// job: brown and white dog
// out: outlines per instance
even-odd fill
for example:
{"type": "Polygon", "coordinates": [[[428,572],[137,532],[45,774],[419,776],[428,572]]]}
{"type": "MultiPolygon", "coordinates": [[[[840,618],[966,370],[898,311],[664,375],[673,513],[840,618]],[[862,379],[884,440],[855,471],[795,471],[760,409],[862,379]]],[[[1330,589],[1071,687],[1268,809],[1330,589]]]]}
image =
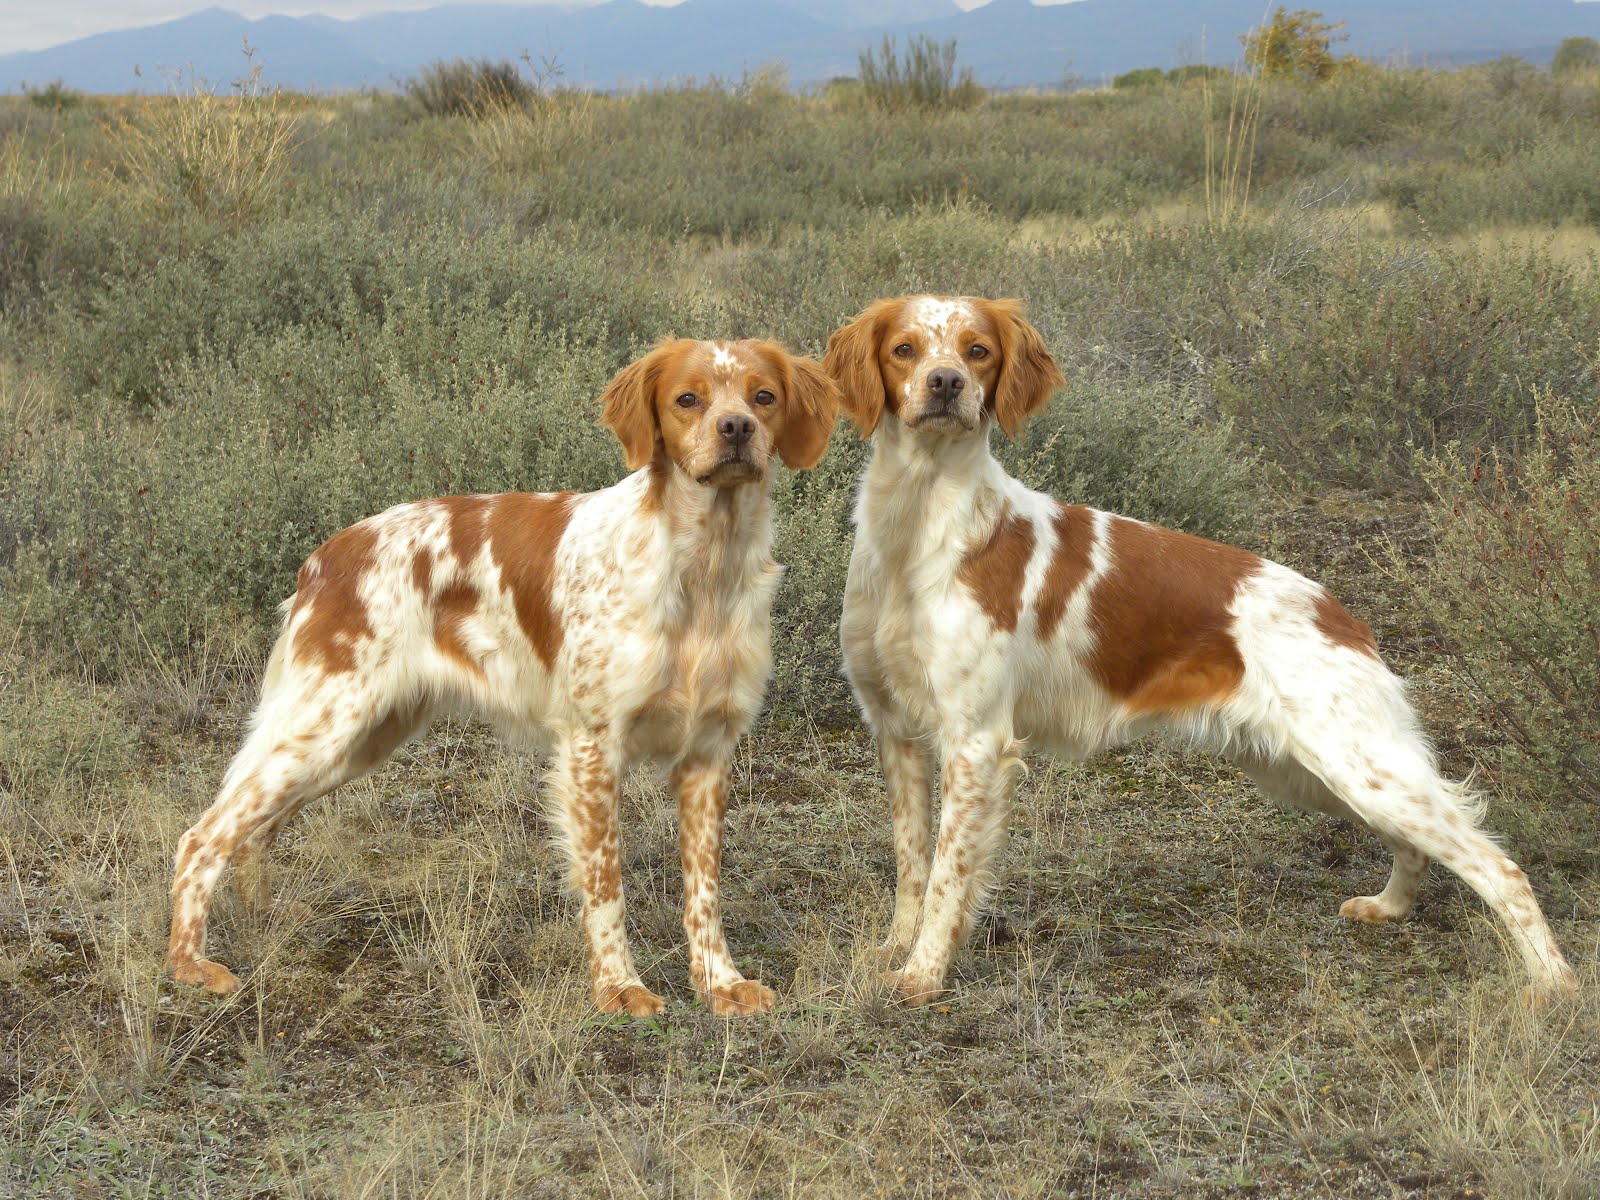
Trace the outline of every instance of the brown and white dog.
{"type": "MultiPolygon", "coordinates": [[[[628,762],[649,759],[663,765],[677,793],[691,981],[703,1000],[720,1016],[766,1012],[774,992],[736,970],[725,943],[718,904],[719,870],[733,746],[758,710],[770,672],[770,605],[781,570],[770,558],[769,459],[803,470],[819,461],[836,421],[840,391],[819,365],[768,342],[665,342],[617,375],[604,395],[602,422],[621,440],[632,475],[595,493],[469,495],[405,503],[333,535],[302,566],[247,740],[232,762],[215,803],[183,837],[177,851],[168,965],[177,979],[225,994],[241,986],[229,969],[204,957],[211,888],[226,864],[260,858],[286,821],[308,802],[375,767],[444,708],[484,715],[515,740],[553,749],[552,808],[578,889],[594,999],[602,1010],[652,1016],[664,1003],[642,983],[626,940],[618,838],[618,787],[628,762]]],[[[268,900],[265,882],[241,877],[240,892],[256,904],[268,900]]]]}
{"type": "Polygon", "coordinates": [[[1577,987],[1523,873],[1478,828],[1482,807],[1464,786],[1442,778],[1400,681],[1382,665],[1371,632],[1317,583],[1248,552],[1035,493],[1007,475],[988,450],[993,423],[1009,434],[1065,382],[1040,336],[1014,301],[921,296],[878,301],[831,337],[823,364],[845,389],[845,407],[874,446],[860,486],[841,633],[847,672],[879,748],[894,823],[898,881],[887,955],[910,954],[890,979],[907,1001],[924,1003],[942,990],[948,967],[993,884],[1024,745],[1082,757],[1150,731],[1164,731],[1228,755],[1280,802],[1364,822],[1394,852],[1393,874],[1380,894],[1347,900],[1340,913],[1366,923],[1408,916],[1428,860],[1440,861],[1467,881],[1499,916],[1542,993],[1570,992],[1577,987]],[[930,866],[931,752],[941,763],[942,809],[930,866]]]}

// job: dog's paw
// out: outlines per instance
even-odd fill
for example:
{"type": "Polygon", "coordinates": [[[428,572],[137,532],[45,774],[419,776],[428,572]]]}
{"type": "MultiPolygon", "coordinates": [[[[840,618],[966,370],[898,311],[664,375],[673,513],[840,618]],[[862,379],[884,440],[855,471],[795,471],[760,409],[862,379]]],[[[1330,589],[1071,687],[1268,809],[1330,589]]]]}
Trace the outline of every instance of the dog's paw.
{"type": "Polygon", "coordinates": [[[204,959],[193,959],[186,962],[169,965],[171,973],[175,981],[183,984],[201,987],[214,994],[225,995],[238,991],[243,984],[226,966],[204,959]]]}
{"type": "Polygon", "coordinates": [[[906,970],[884,972],[880,978],[900,1002],[913,1007],[929,1004],[943,992],[942,980],[934,976],[906,970]]]}
{"type": "Polygon", "coordinates": [[[1541,1010],[1565,1000],[1576,998],[1579,993],[1579,985],[1576,975],[1567,964],[1561,963],[1559,972],[1544,980],[1526,986],[1521,993],[1525,1005],[1532,1009],[1541,1010]]]}
{"type": "Polygon", "coordinates": [[[1366,924],[1382,924],[1404,919],[1407,913],[1396,911],[1380,903],[1377,897],[1355,897],[1344,902],[1339,909],[1339,916],[1354,922],[1366,924]]]}
{"type": "Polygon", "coordinates": [[[636,1018],[645,1018],[659,1015],[665,1008],[664,1000],[640,984],[635,983],[596,991],[595,1003],[604,1014],[625,1013],[636,1018]]]}
{"type": "Polygon", "coordinates": [[[752,1016],[767,1013],[774,1007],[777,997],[775,992],[758,981],[746,979],[712,988],[705,998],[712,1012],[717,1016],[730,1017],[752,1016]]]}

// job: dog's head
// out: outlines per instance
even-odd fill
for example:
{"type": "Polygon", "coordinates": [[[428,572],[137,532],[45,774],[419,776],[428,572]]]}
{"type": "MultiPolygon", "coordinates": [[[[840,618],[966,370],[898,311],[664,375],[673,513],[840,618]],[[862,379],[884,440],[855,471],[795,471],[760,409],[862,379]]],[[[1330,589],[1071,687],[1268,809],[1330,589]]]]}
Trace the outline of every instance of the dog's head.
{"type": "Polygon", "coordinates": [[[770,457],[775,454],[789,467],[801,470],[815,465],[826,448],[841,402],[840,389],[815,360],[794,356],[772,341],[748,340],[729,342],[674,339],[663,342],[615,376],[603,396],[601,424],[611,429],[621,443],[630,470],[652,463],[673,464],[696,483],[718,488],[765,479],[770,457]]]}
{"type": "Polygon", "coordinates": [[[1043,405],[1065,381],[1038,331],[1024,318],[1020,301],[962,297],[911,296],[877,301],[830,337],[823,365],[844,389],[844,405],[865,437],[876,429],[886,410],[909,431],[960,437],[980,430],[992,418],[1010,437],[1028,415],[1043,405]]]}

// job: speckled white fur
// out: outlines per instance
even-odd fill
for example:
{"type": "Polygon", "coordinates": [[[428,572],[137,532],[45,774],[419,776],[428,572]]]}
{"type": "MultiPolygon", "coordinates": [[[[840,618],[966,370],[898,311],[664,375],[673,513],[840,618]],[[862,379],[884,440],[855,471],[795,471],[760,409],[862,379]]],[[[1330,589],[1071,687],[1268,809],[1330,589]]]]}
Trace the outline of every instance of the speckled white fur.
{"type": "MultiPolygon", "coordinates": [[[[1408,915],[1428,859],[1438,859],[1466,880],[1500,917],[1541,994],[1571,991],[1575,982],[1521,871],[1478,828],[1482,805],[1465,787],[1442,778],[1401,683],[1373,654],[1330,640],[1315,621],[1321,586],[1278,564],[1262,561],[1239,582],[1227,611],[1244,672],[1226,700],[1155,715],[1134,712],[1099,682],[1091,667],[1099,639],[1097,587],[1117,562],[1118,535],[1136,523],[1104,512],[1092,513],[1087,571],[1048,638],[1040,636],[1039,600],[1056,548],[1056,501],[1010,478],[990,453],[988,418],[973,430],[914,431],[886,407],[873,435],[872,458],[861,480],[841,631],[846,668],[865,717],[876,733],[895,826],[898,884],[885,956],[909,955],[893,980],[906,998],[923,1002],[941,991],[950,962],[990,889],[1005,835],[1023,745],[1082,758],[1151,731],[1229,755],[1280,801],[1365,822],[1395,853],[1394,871],[1381,894],[1347,901],[1344,914],[1374,922],[1408,915]],[[986,544],[1003,517],[1026,522],[1032,538],[1014,630],[998,628],[959,576],[969,552],[986,544]],[[932,754],[941,762],[943,792],[937,839],[931,838],[932,754]]],[[[903,321],[928,336],[933,360],[945,356],[962,316],[960,301],[908,300],[903,321]]],[[[1160,606],[1164,599],[1155,587],[1132,602],[1160,606]]]]}
{"type": "MultiPolygon", "coordinates": [[[[370,769],[443,710],[483,716],[520,744],[554,753],[546,780],[549,806],[584,904],[582,916],[596,1001],[643,1016],[662,1003],[641,982],[625,937],[616,827],[618,787],[629,762],[653,762],[679,790],[691,974],[696,987],[718,1013],[765,1011],[773,994],[736,970],[722,934],[716,876],[733,747],[758,710],[770,672],[770,607],[782,570],[772,561],[768,479],[720,487],[701,486],[674,465],[657,462],[598,492],[570,497],[459,497],[402,504],[347,530],[364,548],[351,616],[337,614],[349,631],[332,639],[352,656],[347,670],[319,662],[307,631],[328,618],[317,590],[285,604],[285,628],[273,653],[249,736],[230,767],[215,803],[179,843],[169,964],[180,979],[225,992],[240,986],[228,969],[205,959],[205,924],[212,888],[231,856],[242,866],[263,854],[280,828],[307,802],[370,769]],[[530,634],[486,534],[462,560],[452,539],[452,511],[482,504],[485,522],[517,503],[567,507],[549,566],[549,617],[559,628],[559,645],[548,663],[530,634]]],[[[344,560],[317,552],[301,577],[304,591],[344,560]]],[[[264,901],[265,888],[244,875],[247,896],[264,901]]],[[[720,348],[717,363],[731,374],[740,365],[720,348]]]]}

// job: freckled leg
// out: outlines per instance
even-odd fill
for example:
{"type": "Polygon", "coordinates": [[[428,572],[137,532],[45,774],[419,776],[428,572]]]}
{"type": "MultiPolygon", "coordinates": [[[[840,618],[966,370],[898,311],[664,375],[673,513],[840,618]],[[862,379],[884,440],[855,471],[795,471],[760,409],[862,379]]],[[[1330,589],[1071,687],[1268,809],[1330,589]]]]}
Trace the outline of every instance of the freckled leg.
{"type": "Polygon", "coordinates": [[[932,792],[931,770],[926,752],[917,741],[880,735],[880,757],[893,823],[897,878],[893,919],[889,936],[879,950],[886,962],[908,950],[916,937],[929,877],[932,792]]]}
{"type": "Polygon", "coordinates": [[[621,881],[618,817],[621,752],[608,730],[576,735],[558,751],[552,774],[557,813],[570,857],[571,877],[581,899],[581,924],[587,947],[593,996],[597,1006],[604,1012],[626,1012],[635,1017],[653,1016],[664,1010],[664,1002],[642,984],[626,939],[624,902],[621,881]]]}
{"type": "Polygon", "coordinates": [[[1021,763],[1010,755],[1010,739],[981,735],[961,741],[948,750],[943,771],[940,825],[919,931],[905,968],[886,977],[908,1003],[921,1004],[933,1000],[942,989],[950,961],[971,930],[974,919],[994,886],[998,858],[1006,839],[1011,802],[1021,763]]]}
{"type": "MultiPolygon", "coordinates": [[[[178,982],[198,985],[217,993],[229,993],[240,988],[240,981],[225,966],[205,959],[207,918],[212,891],[223,869],[246,845],[245,858],[264,849],[263,839],[307,803],[361,772],[356,752],[371,734],[371,728],[353,715],[363,706],[356,705],[323,715],[319,726],[302,728],[275,726],[270,720],[257,727],[231,765],[216,801],[181,838],[176,852],[172,894],[173,915],[167,959],[168,968],[178,982]]],[[[308,704],[303,711],[322,711],[308,704]]]]}
{"type": "Polygon", "coordinates": [[[1385,836],[1383,841],[1393,853],[1394,859],[1389,879],[1381,892],[1373,896],[1352,897],[1340,906],[1340,915],[1357,922],[1375,924],[1404,920],[1411,912],[1429,864],[1428,858],[1405,843],[1385,836]]]}
{"type": "Polygon", "coordinates": [[[673,776],[679,804],[679,840],[684,879],[684,925],[689,945],[691,982],[704,1002],[719,1016],[740,1016],[769,1012],[776,1000],[774,992],[757,981],[745,979],[734,964],[726,944],[720,913],[719,879],[724,823],[730,780],[727,753],[711,759],[693,759],[679,766],[673,776]]]}
{"type": "Polygon", "coordinates": [[[1415,891],[1412,863],[1433,859],[1460,876],[1500,918],[1514,946],[1518,949],[1533,980],[1533,1000],[1576,992],[1576,977],[1558,947],[1523,871],[1478,829],[1461,788],[1440,777],[1425,753],[1404,744],[1365,747],[1357,754],[1328,755],[1320,764],[1320,773],[1343,802],[1385,841],[1408,849],[1414,857],[1404,866],[1397,850],[1396,875],[1384,892],[1395,889],[1397,901],[1415,891]],[[1381,779],[1351,767],[1351,761],[1372,762],[1385,763],[1385,775],[1381,779]]]}
{"type": "MultiPolygon", "coordinates": [[[[317,794],[306,793],[292,803],[280,806],[247,837],[239,842],[232,855],[233,887],[242,904],[251,912],[264,911],[273,904],[271,878],[266,857],[279,834],[317,794]]],[[[369,725],[364,734],[336,752],[346,757],[340,775],[347,782],[378,766],[429,721],[431,713],[419,706],[395,711],[383,720],[369,725]]]]}

